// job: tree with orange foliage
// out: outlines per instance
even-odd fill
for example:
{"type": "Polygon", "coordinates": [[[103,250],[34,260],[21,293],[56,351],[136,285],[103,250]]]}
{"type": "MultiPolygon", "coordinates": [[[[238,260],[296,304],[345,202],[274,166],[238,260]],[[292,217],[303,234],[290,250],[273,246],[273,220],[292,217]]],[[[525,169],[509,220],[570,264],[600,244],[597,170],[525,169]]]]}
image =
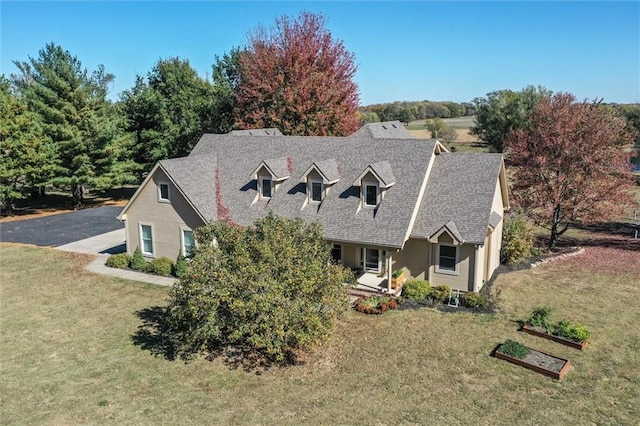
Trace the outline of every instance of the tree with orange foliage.
{"type": "Polygon", "coordinates": [[[286,135],[299,135],[346,136],[357,130],[359,126],[356,111],[359,101],[358,87],[353,80],[356,70],[353,54],[346,50],[341,41],[335,40],[325,26],[324,16],[302,11],[295,20],[285,16],[276,20],[275,26],[268,30],[261,27],[250,34],[248,49],[240,53],[239,64],[239,80],[235,102],[236,128],[278,128],[286,135]]]}
{"type": "Polygon", "coordinates": [[[629,149],[634,137],[625,129],[626,120],[597,102],[577,102],[574,95],[567,93],[559,93],[552,96],[543,97],[532,110],[530,125],[524,129],[512,131],[506,141],[507,155],[515,167],[513,193],[514,202],[532,215],[537,222],[549,226],[550,232],[549,248],[554,248],[560,235],[566,231],[572,222],[593,223],[620,217],[634,202],[630,193],[633,183],[629,149]]]}

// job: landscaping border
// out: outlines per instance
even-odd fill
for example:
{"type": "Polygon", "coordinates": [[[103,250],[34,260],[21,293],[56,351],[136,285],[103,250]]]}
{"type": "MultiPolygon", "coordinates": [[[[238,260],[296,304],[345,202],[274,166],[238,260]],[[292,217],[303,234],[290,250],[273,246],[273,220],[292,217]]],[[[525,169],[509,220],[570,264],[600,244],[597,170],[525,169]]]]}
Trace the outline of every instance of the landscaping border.
{"type": "Polygon", "coordinates": [[[557,380],[561,380],[568,371],[571,362],[567,359],[562,358],[537,350],[531,348],[527,348],[531,351],[536,352],[549,357],[563,361],[564,361],[564,364],[560,371],[553,371],[528,362],[522,359],[517,358],[501,353],[497,348],[494,354],[496,358],[501,359],[514,364],[539,373],[557,380]]]}

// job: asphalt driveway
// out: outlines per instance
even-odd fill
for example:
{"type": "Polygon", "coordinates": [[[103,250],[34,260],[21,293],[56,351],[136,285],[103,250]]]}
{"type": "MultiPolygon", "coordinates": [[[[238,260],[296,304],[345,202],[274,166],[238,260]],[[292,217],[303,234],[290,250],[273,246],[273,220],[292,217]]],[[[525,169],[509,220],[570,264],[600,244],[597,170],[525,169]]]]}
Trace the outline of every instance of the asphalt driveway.
{"type": "Polygon", "coordinates": [[[58,246],[85,239],[109,232],[124,228],[124,223],[115,218],[123,208],[119,206],[104,206],[102,207],[90,208],[77,211],[44,217],[10,222],[0,223],[0,241],[30,244],[41,246],[58,246]]]}

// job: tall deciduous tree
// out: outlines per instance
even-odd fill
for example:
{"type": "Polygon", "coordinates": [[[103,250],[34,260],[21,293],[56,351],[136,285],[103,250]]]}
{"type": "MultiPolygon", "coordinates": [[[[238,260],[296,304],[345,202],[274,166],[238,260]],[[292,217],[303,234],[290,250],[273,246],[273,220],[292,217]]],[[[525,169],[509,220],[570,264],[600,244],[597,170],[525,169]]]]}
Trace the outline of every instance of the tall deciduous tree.
{"type": "Polygon", "coordinates": [[[478,136],[484,141],[496,152],[502,152],[505,140],[511,130],[525,129],[529,122],[529,117],[533,108],[540,99],[546,96],[550,96],[552,92],[541,86],[529,86],[519,92],[504,90],[488,93],[486,97],[473,99],[476,109],[476,125],[471,129],[470,133],[478,136]]]}
{"type": "Polygon", "coordinates": [[[18,86],[31,111],[38,115],[43,126],[43,132],[55,145],[60,167],[52,180],[55,185],[70,189],[76,206],[82,205],[84,189],[86,185],[107,187],[111,184],[95,169],[100,156],[105,153],[99,139],[95,137],[102,125],[102,111],[108,104],[106,97],[108,90],[108,84],[115,78],[101,66],[91,74],[82,66],[80,60],[66,51],[60,46],[50,43],[40,50],[38,57],[25,62],[14,62],[21,72],[20,76],[14,76],[14,81],[18,86]]]}
{"type": "Polygon", "coordinates": [[[275,26],[268,30],[260,28],[250,34],[248,50],[240,54],[240,78],[236,99],[236,126],[241,128],[274,127],[289,135],[349,135],[359,127],[356,111],[359,101],[358,88],[353,80],[356,70],[353,54],[347,51],[341,41],[335,40],[325,26],[324,16],[302,11],[295,20],[285,16],[276,20],[275,26]]]}
{"type": "Polygon", "coordinates": [[[4,76],[0,76],[0,202],[8,215],[12,214],[12,205],[15,200],[25,198],[31,189],[49,183],[57,168],[57,155],[55,147],[49,138],[44,135],[42,124],[38,115],[28,110],[26,102],[15,93],[10,82],[4,76]]]}
{"type": "Polygon", "coordinates": [[[348,309],[348,296],[344,285],[350,273],[342,267],[331,262],[329,244],[323,239],[321,226],[316,223],[305,225],[301,219],[285,219],[270,214],[250,227],[242,227],[220,221],[196,230],[198,245],[186,274],[172,290],[168,307],[166,324],[179,355],[185,358],[202,351],[215,351],[229,347],[260,354],[271,362],[284,363],[295,360],[296,353],[328,339],[338,317],[348,309]],[[214,236],[217,244],[209,244],[214,236]]]}
{"type": "Polygon", "coordinates": [[[514,130],[508,137],[506,146],[509,157],[515,166],[513,193],[515,203],[530,212],[538,222],[548,225],[550,229],[549,247],[554,248],[559,236],[563,234],[574,220],[589,223],[609,220],[622,214],[625,208],[634,203],[629,191],[633,182],[630,170],[630,153],[628,149],[633,140],[633,135],[625,129],[626,123],[625,119],[614,114],[611,109],[601,107],[598,103],[578,102],[572,94],[560,93],[553,96],[543,97],[532,110],[530,124],[526,129],[514,130]]]}

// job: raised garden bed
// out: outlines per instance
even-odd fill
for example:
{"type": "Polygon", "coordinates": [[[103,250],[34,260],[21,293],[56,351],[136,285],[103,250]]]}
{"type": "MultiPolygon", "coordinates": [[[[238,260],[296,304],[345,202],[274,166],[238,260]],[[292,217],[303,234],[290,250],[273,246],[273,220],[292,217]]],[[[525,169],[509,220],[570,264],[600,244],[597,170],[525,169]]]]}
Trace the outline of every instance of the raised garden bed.
{"type": "Polygon", "coordinates": [[[523,367],[539,373],[557,380],[561,380],[567,372],[571,362],[567,359],[557,357],[534,349],[528,348],[528,353],[522,358],[517,358],[501,352],[499,346],[495,352],[495,357],[523,367]]]}
{"type": "Polygon", "coordinates": [[[531,335],[544,338],[576,349],[583,350],[588,344],[591,338],[587,338],[584,342],[575,341],[564,337],[551,334],[547,333],[543,327],[536,327],[526,324],[524,324],[522,328],[523,331],[531,335]]]}

